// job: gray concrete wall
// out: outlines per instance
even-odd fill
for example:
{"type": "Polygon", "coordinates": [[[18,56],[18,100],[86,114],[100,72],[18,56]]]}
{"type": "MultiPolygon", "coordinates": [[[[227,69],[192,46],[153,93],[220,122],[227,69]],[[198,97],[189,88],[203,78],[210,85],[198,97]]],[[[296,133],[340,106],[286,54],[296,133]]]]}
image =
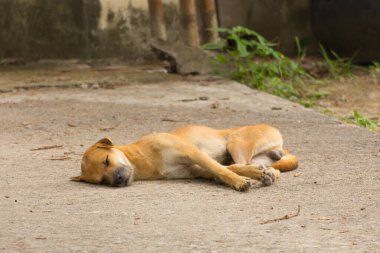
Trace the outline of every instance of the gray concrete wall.
{"type": "MultiPolygon", "coordinates": [[[[150,30],[147,1],[143,0],[0,0],[0,58],[10,58],[19,57],[31,59],[40,58],[92,58],[115,57],[133,58],[151,55],[148,42],[150,37],[150,30]]],[[[169,39],[174,40],[178,35],[179,21],[176,0],[165,0],[165,15],[168,31],[169,39]]]]}
{"type": "Polygon", "coordinates": [[[270,40],[278,42],[279,46],[279,50],[287,54],[296,54],[295,36],[299,37],[302,44],[308,48],[308,51],[315,51],[316,45],[316,41],[313,36],[310,26],[309,17],[309,0],[226,0],[218,0],[219,5],[220,25],[226,27],[232,27],[237,25],[241,25],[257,31],[270,40]]]}
{"type": "MultiPolygon", "coordinates": [[[[0,58],[24,58],[28,59],[51,58],[88,58],[121,57],[125,59],[133,59],[152,56],[149,45],[150,33],[147,0],[0,0],[0,58]]],[[[294,53],[294,37],[298,35],[305,44],[310,44],[313,40],[309,26],[308,15],[308,0],[218,0],[220,13],[220,25],[230,27],[236,25],[242,25],[255,29],[269,38],[280,42],[280,49],[286,53],[294,53]]],[[[173,41],[179,38],[179,25],[178,0],[163,0],[168,39],[173,41]]]]}

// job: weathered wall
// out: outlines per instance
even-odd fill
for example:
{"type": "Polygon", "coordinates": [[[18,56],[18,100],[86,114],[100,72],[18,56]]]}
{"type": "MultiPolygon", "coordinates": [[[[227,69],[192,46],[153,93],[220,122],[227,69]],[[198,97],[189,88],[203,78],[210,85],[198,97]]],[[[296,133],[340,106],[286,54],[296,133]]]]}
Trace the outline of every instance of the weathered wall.
{"type": "MultiPolygon", "coordinates": [[[[150,38],[150,26],[149,22],[147,0],[0,0],[0,58],[13,58],[17,57],[30,59],[49,58],[88,58],[121,57],[127,59],[134,59],[138,57],[151,57],[151,52],[148,42],[150,38]]],[[[219,5],[221,26],[243,25],[255,29],[271,39],[277,39],[280,43],[280,49],[287,53],[294,53],[294,37],[298,35],[305,44],[310,44],[313,40],[309,26],[308,15],[308,0],[218,0],[219,5]]],[[[163,0],[168,39],[172,41],[179,37],[179,25],[178,0],[163,0]]]]}
{"type": "MultiPolygon", "coordinates": [[[[87,58],[116,57],[133,58],[150,55],[148,42],[150,35],[147,1],[143,0],[0,0],[0,58],[19,57],[32,59],[37,58],[87,58]]],[[[178,10],[174,0],[165,0],[165,17],[167,24],[169,39],[175,39],[178,35],[178,10]]]]}
{"type": "MultiPolygon", "coordinates": [[[[95,32],[97,33],[98,47],[93,55],[100,57],[121,56],[125,58],[134,58],[142,56],[150,56],[151,54],[149,43],[151,37],[150,30],[150,23],[148,13],[148,7],[147,0],[100,0],[100,14],[98,20],[98,26],[95,32]]],[[[168,33],[168,40],[175,40],[179,34],[179,16],[177,0],[164,0],[164,12],[168,33]]]]}
{"type": "Polygon", "coordinates": [[[237,25],[241,25],[255,30],[262,34],[269,39],[279,43],[279,49],[286,54],[296,54],[295,36],[299,37],[302,44],[307,47],[309,51],[313,51],[316,47],[316,41],[313,36],[310,26],[309,15],[309,0],[233,0],[218,0],[219,5],[220,25],[226,27],[231,27],[237,25]]]}
{"type": "Polygon", "coordinates": [[[97,1],[91,1],[91,4],[85,5],[82,1],[72,0],[57,1],[41,0],[0,0],[0,40],[1,48],[0,53],[2,57],[22,57],[27,56],[28,58],[49,57],[85,57],[87,52],[86,44],[89,38],[90,30],[96,27],[98,16],[89,14],[86,20],[85,17],[85,7],[89,13],[95,13],[99,12],[100,6],[97,1]]]}

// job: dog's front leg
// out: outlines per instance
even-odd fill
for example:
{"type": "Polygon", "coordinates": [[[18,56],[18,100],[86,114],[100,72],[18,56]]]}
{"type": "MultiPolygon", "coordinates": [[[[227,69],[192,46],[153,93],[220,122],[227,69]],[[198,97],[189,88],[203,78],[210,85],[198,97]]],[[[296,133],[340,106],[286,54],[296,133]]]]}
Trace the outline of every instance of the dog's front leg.
{"type": "Polygon", "coordinates": [[[227,167],[227,168],[232,171],[239,175],[251,178],[257,180],[261,182],[265,185],[268,186],[274,183],[280,176],[280,171],[275,169],[271,167],[263,167],[255,165],[234,164],[227,167]]]}

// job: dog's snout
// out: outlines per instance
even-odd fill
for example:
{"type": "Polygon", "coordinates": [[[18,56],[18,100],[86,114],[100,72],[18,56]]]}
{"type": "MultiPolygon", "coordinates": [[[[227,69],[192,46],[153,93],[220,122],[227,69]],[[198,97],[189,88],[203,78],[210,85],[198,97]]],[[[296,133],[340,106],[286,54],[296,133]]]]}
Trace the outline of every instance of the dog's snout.
{"type": "Polygon", "coordinates": [[[117,174],[115,180],[116,184],[120,184],[124,181],[124,177],[120,174],[117,174]]]}
{"type": "Polygon", "coordinates": [[[125,177],[119,173],[116,173],[115,177],[114,178],[114,185],[117,186],[123,185],[124,181],[125,181],[125,177]]]}
{"type": "Polygon", "coordinates": [[[124,186],[126,181],[126,173],[124,169],[122,170],[117,170],[115,173],[113,181],[113,185],[116,186],[124,186]]]}

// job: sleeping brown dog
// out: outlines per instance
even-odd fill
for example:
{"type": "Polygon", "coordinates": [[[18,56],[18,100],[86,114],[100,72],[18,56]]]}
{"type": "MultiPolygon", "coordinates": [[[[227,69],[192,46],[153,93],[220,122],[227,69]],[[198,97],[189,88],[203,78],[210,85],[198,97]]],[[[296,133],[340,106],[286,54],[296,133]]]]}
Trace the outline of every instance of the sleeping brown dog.
{"type": "Polygon", "coordinates": [[[298,165],[298,159],[283,148],[283,140],[279,131],[275,128],[268,125],[256,125],[220,130],[210,128],[205,126],[191,125],[179,128],[169,133],[157,133],[144,136],[134,143],[123,146],[115,146],[109,138],[102,139],[90,147],[83,156],[81,167],[81,176],[73,177],[72,180],[98,184],[105,184],[113,186],[128,186],[135,180],[176,179],[200,178],[215,179],[239,191],[244,191],[249,188],[251,179],[260,181],[265,185],[271,185],[280,177],[280,171],[288,171],[296,169],[298,165]]]}

